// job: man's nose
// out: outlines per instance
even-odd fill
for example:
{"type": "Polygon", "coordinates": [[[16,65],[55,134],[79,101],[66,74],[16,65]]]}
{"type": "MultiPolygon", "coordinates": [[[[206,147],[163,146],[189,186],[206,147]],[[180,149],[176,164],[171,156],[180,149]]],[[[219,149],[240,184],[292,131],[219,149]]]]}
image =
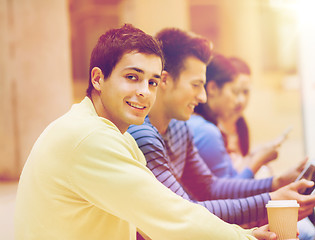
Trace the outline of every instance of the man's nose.
{"type": "Polygon", "coordinates": [[[149,83],[148,85],[147,81],[142,81],[142,82],[138,84],[137,88],[136,92],[137,90],[137,95],[140,96],[147,97],[150,92],[149,87],[149,83]]]}
{"type": "Polygon", "coordinates": [[[197,97],[198,97],[199,104],[200,103],[205,103],[207,99],[207,95],[204,86],[200,92],[197,97]]]}

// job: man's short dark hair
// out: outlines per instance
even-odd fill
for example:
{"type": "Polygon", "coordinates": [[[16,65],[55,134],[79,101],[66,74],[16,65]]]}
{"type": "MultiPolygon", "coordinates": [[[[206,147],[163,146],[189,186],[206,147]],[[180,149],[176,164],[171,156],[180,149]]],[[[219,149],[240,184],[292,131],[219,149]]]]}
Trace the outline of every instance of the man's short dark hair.
{"type": "Polygon", "coordinates": [[[180,29],[174,28],[166,28],[157,33],[155,37],[162,45],[162,49],[165,59],[165,65],[164,70],[171,74],[174,79],[178,78],[180,73],[183,69],[186,58],[191,56],[195,57],[200,60],[206,64],[210,63],[211,53],[211,44],[209,40],[204,37],[198,35],[191,32],[184,31],[180,29]]]}
{"type": "Polygon", "coordinates": [[[89,77],[89,85],[86,93],[89,98],[94,87],[91,82],[91,70],[95,67],[99,67],[103,74],[105,79],[109,77],[117,63],[119,62],[123,55],[127,53],[134,52],[149,54],[155,55],[161,58],[162,66],[164,66],[164,59],[163,54],[161,50],[160,44],[151,36],[145,33],[141,30],[135,27],[130,24],[126,24],[120,28],[115,29],[111,29],[102,35],[100,37],[97,43],[92,52],[90,60],[89,77]]]}

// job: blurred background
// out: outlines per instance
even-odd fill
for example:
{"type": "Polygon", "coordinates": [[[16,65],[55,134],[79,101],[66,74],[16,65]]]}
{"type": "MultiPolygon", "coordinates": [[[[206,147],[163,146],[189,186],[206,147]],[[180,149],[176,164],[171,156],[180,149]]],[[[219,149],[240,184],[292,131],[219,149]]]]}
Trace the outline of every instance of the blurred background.
{"type": "Polygon", "coordinates": [[[272,171],[276,174],[286,170],[306,156],[315,159],[315,60],[315,4],[313,0],[67,0],[0,0],[0,170],[0,239],[9,240],[13,239],[13,217],[15,193],[19,176],[32,146],[39,135],[49,123],[67,111],[72,104],[79,101],[84,97],[88,81],[89,57],[98,37],[108,29],[120,26],[124,23],[130,23],[153,35],[164,27],[176,27],[203,35],[213,42],[214,50],[228,56],[236,56],[245,60],[251,66],[253,83],[250,103],[245,114],[249,123],[252,145],[258,145],[279,136],[287,127],[292,126],[292,131],[280,149],[279,159],[271,164],[272,171]]]}

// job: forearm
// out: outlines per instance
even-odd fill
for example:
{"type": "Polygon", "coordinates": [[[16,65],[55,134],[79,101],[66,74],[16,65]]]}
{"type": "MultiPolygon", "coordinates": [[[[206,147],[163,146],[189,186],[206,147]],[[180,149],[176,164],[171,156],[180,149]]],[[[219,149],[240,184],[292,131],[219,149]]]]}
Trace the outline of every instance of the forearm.
{"type": "Polygon", "coordinates": [[[237,199],[226,199],[205,201],[201,202],[196,202],[204,206],[211,212],[223,220],[229,223],[241,225],[245,224],[249,224],[251,226],[256,226],[256,222],[265,222],[261,220],[266,220],[267,215],[266,211],[265,206],[268,202],[270,198],[269,194],[265,193],[252,197],[237,199]]]}
{"type": "Polygon", "coordinates": [[[278,157],[278,153],[276,148],[270,147],[265,147],[248,155],[247,158],[249,158],[249,166],[254,173],[256,173],[261,167],[269,162],[274,160],[278,157]]]}
{"type": "Polygon", "coordinates": [[[158,180],[174,192],[185,199],[203,206],[220,218],[229,223],[242,224],[254,223],[262,219],[266,218],[265,204],[269,201],[269,194],[259,194],[261,192],[266,192],[266,188],[259,188],[256,186],[269,185],[269,181],[257,180],[244,180],[218,179],[212,183],[212,187],[216,190],[217,199],[221,198],[223,200],[217,200],[208,196],[209,198],[197,201],[193,198],[191,196],[182,185],[165,166],[163,163],[156,160],[148,162],[148,165],[158,180]],[[247,198],[235,199],[228,199],[231,198],[239,198],[240,194],[247,198]],[[258,194],[253,197],[247,197],[253,194],[258,194]],[[219,187],[215,187],[217,183],[219,187]],[[250,186],[250,188],[246,188],[246,186],[250,186]]]}
{"type": "Polygon", "coordinates": [[[227,179],[217,178],[212,181],[210,188],[211,194],[210,199],[219,199],[232,198],[230,199],[243,198],[253,196],[259,194],[266,193],[271,191],[272,178],[259,179],[227,179]]]}

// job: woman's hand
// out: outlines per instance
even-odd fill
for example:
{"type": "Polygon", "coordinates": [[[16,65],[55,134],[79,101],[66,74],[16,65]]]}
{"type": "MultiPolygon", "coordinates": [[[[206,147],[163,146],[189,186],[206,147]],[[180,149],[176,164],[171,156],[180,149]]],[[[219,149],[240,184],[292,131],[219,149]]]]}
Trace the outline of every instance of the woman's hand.
{"type": "Polygon", "coordinates": [[[255,173],[264,165],[278,158],[278,149],[287,138],[288,134],[291,130],[291,128],[288,128],[287,130],[283,132],[280,136],[257,149],[253,151],[249,154],[250,162],[249,168],[255,173]]]}
{"type": "Polygon", "coordinates": [[[249,168],[255,173],[264,165],[278,158],[278,147],[268,146],[269,147],[264,147],[257,150],[249,155],[250,160],[249,163],[249,168]]]}

